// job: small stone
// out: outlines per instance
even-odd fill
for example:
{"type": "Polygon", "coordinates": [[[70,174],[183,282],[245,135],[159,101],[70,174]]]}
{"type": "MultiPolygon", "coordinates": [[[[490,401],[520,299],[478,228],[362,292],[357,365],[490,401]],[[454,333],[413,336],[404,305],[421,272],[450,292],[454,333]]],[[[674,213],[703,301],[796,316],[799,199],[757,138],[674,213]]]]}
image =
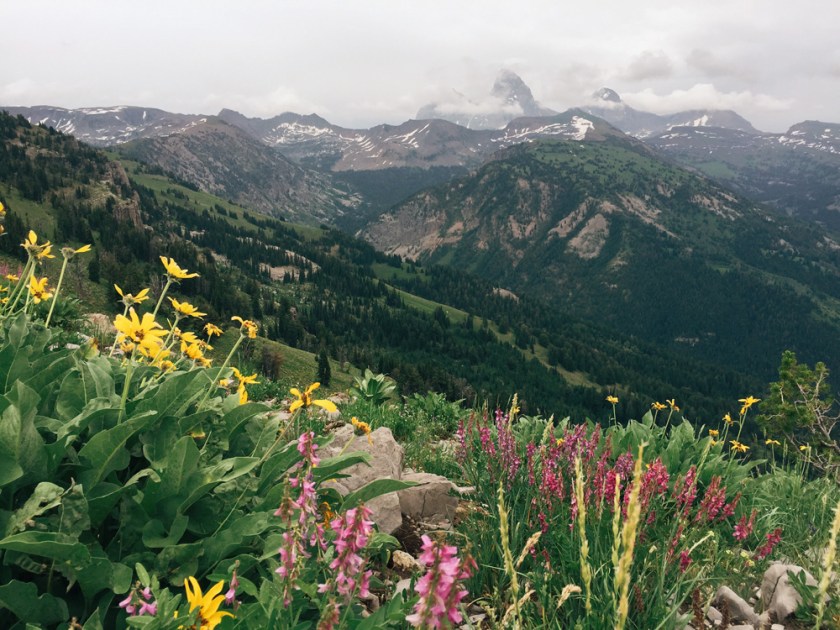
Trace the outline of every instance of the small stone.
{"type": "Polygon", "coordinates": [[[721,586],[715,595],[714,602],[718,605],[722,602],[726,602],[732,620],[738,622],[746,622],[754,626],[758,623],[758,616],[750,605],[742,598],[729,588],[725,586],[721,586]]]}
{"type": "Polygon", "coordinates": [[[710,621],[715,622],[721,622],[723,618],[722,613],[713,606],[709,606],[707,611],[706,616],[710,621]]]}
{"type": "Polygon", "coordinates": [[[401,592],[410,590],[411,580],[409,579],[401,579],[396,585],[394,591],[394,595],[401,592]]]}
{"type": "Polygon", "coordinates": [[[771,625],[771,630],[785,630],[785,625],[776,623],[771,625]]]}
{"type": "Polygon", "coordinates": [[[395,550],[392,554],[392,565],[394,569],[401,572],[410,574],[422,572],[424,567],[411,555],[401,550],[395,550]]]}
{"type": "Polygon", "coordinates": [[[805,571],[806,583],[810,586],[816,586],[817,582],[812,575],[799,566],[791,564],[773,563],[766,571],[763,577],[761,587],[762,599],[765,603],[767,612],[778,620],[782,620],[793,614],[801,603],[801,597],[789,581],[788,572],[795,574],[805,571]]]}

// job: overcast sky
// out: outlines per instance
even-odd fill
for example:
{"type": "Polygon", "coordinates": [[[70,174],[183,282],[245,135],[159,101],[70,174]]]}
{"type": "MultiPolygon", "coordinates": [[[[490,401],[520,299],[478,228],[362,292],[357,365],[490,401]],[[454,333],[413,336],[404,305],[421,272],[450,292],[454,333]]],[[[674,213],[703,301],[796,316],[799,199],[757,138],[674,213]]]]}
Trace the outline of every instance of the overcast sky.
{"type": "Polygon", "coordinates": [[[334,123],[354,128],[411,119],[424,103],[451,101],[456,90],[479,103],[486,97],[500,68],[519,73],[542,105],[559,110],[582,104],[598,87],[610,86],[635,108],[664,113],[699,107],[733,108],[762,130],[781,131],[806,118],[840,123],[840,0],[515,0],[263,0],[0,0],[0,105],[53,105],[65,107],[139,105],[186,113],[217,113],[223,106],[262,118],[287,111],[320,114],[334,123]]]}

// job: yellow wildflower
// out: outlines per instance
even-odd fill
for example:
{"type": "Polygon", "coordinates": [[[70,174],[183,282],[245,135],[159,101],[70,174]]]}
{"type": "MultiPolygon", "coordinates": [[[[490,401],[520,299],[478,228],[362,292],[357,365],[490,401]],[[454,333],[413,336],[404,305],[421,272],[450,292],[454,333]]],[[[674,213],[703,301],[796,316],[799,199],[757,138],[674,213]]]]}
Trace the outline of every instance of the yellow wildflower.
{"type": "Polygon", "coordinates": [[[199,608],[198,618],[200,630],[213,630],[226,616],[235,617],[231,612],[218,610],[220,605],[225,601],[225,596],[220,594],[222,590],[224,582],[219,580],[206,594],[203,594],[196,578],[191,576],[184,581],[188,601],[190,605],[190,614],[194,609],[199,608]]]}
{"type": "Polygon", "coordinates": [[[749,449],[749,447],[742,443],[736,440],[730,440],[731,450],[736,451],[743,453],[747,452],[749,449]]]}
{"type": "Polygon", "coordinates": [[[145,313],[141,320],[138,316],[133,307],[129,311],[129,318],[118,314],[113,324],[119,333],[118,337],[118,341],[126,338],[146,348],[151,352],[161,345],[162,339],[167,333],[155,320],[151,313],[145,313]]]}
{"type": "Polygon", "coordinates": [[[710,446],[715,446],[719,444],[721,442],[719,441],[714,439],[710,439],[710,446]]]}
{"type": "Polygon", "coordinates": [[[370,437],[371,429],[370,425],[366,422],[362,421],[359,421],[357,417],[353,416],[351,419],[351,423],[354,428],[359,431],[366,435],[368,440],[369,444],[372,444],[372,438],[370,437]]]}
{"type": "Polygon", "coordinates": [[[663,404],[657,401],[652,403],[651,406],[655,411],[660,411],[666,408],[666,405],[663,404]]]}
{"type": "Polygon", "coordinates": [[[619,400],[617,396],[611,395],[606,396],[606,401],[613,405],[614,405],[618,404],[619,400]]]}
{"type": "Polygon", "coordinates": [[[198,277],[199,273],[188,273],[188,271],[182,268],[171,258],[160,256],[160,259],[165,268],[167,276],[174,280],[179,280],[198,277]]]}
{"type": "Polygon", "coordinates": [[[799,448],[800,451],[806,451],[810,449],[810,446],[806,445],[801,445],[799,448]]]}
{"type": "Polygon", "coordinates": [[[28,254],[32,257],[40,259],[45,258],[55,258],[51,253],[52,244],[48,241],[39,245],[37,234],[31,229],[21,246],[25,248],[28,254]]]}
{"type": "Polygon", "coordinates": [[[730,425],[734,424],[734,420],[732,418],[730,413],[726,413],[722,418],[724,422],[728,425],[730,425]]]}
{"type": "Polygon", "coordinates": [[[6,274],[5,277],[9,282],[18,282],[19,278],[19,276],[14,274],[6,274]]]}
{"type": "Polygon", "coordinates": [[[780,446],[781,444],[778,440],[772,439],[766,439],[765,444],[767,445],[771,445],[780,446]]]}
{"type": "Polygon", "coordinates": [[[121,297],[123,304],[129,307],[134,305],[139,304],[148,299],[149,288],[142,289],[136,296],[132,294],[125,294],[121,288],[118,285],[114,284],[114,288],[121,297]]]}
{"type": "Polygon", "coordinates": [[[676,405],[675,399],[666,400],[666,401],[670,407],[672,411],[680,411],[680,407],[676,405]]]}
{"type": "Polygon", "coordinates": [[[71,260],[77,254],[89,252],[91,249],[91,244],[87,244],[77,249],[70,247],[63,247],[61,250],[62,254],[67,260],[71,260]]]}
{"type": "Polygon", "coordinates": [[[240,334],[248,337],[252,339],[256,338],[258,328],[257,324],[250,320],[244,320],[238,316],[234,316],[230,319],[233,321],[238,321],[240,324],[240,334]]]}
{"type": "Polygon", "coordinates": [[[183,340],[181,343],[181,352],[187,356],[190,359],[194,361],[198,361],[203,358],[203,353],[200,347],[197,343],[193,343],[189,344],[183,340]]]}
{"type": "Polygon", "coordinates": [[[738,401],[742,403],[742,407],[740,413],[743,416],[749,408],[755,403],[761,400],[752,396],[749,396],[738,401]]]}
{"type": "Polygon", "coordinates": [[[211,323],[207,323],[204,327],[204,332],[208,335],[208,339],[209,338],[215,335],[216,336],[221,336],[223,332],[219,327],[211,323]]]}
{"type": "Polygon", "coordinates": [[[172,304],[175,311],[181,316],[190,316],[198,318],[202,318],[206,313],[201,312],[194,306],[186,302],[182,302],[170,297],[169,299],[172,304]]]}
{"type": "Polygon", "coordinates": [[[0,215],[1,217],[4,213],[5,215],[5,207],[3,203],[1,201],[0,203],[0,215]]]}
{"type": "Polygon", "coordinates": [[[565,438],[558,438],[556,441],[556,446],[562,446],[565,442],[565,438]]]}
{"type": "Polygon", "coordinates": [[[718,437],[719,435],[719,431],[715,429],[710,429],[709,431],[709,435],[712,437],[718,437]]]}
{"type": "Polygon", "coordinates": [[[307,408],[314,404],[330,412],[337,412],[337,407],[333,402],[324,399],[314,400],[310,397],[312,393],[321,386],[317,382],[310,385],[304,392],[300,392],[297,388],[291,388],[290,391],[298,399],[293,401],[289,408],[289,412],[293,413],[300,408],[307,408]]]}
{"type": "Polygon", "coordinates": [[[54,293],[47,288],[48,277],[44,277],[39,280],[34,276],[31,276],[29,290],[35,304],[37,304],[41,302],[52,298],[54,293]]]}

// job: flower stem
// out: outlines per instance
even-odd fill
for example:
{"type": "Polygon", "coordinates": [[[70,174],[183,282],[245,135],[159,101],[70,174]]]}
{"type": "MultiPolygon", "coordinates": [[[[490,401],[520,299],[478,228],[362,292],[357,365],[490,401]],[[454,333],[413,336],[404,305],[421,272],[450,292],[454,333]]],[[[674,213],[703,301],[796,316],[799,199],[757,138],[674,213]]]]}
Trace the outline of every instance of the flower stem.
{"type": "MultiPolygon", "coordinates": [[[[231,349],[224,362],[217,374],[220,376],[228,366],[234,354],[244,339],[244,335],[240,334],[239,337],[231,349]]],[[[210,385],[204,397],[199,403],[198,408],[201,409],[206,402],[210,395],[216,387],[218,378],[209,384],[210,385]]]]}
{"type": "Polygon", "coordinates": [[[172,278],[168,276],[167,281],[163,289],[156,305],[152,314],[155,319],[165,296],[172,283],[172,278]]]}
{"type": "Polygon", "coordinates": [[[121,422],[125,416],[125,408],[130,385],[134,370],[134,364],[133,360],[129,359],[126,370],[125,380],[123,390],[121,396],[119,421],[121,422]]]}
{"type": "Polygon", "coordinates": [[[52,298],[51,304],[45,324],[45,327],[49,327],[51,319],[59,294],[62,284],[68,261],[67,257],[65,256],[61,269],[58,282],[52,298]]]}
{"type": "Polygon", "coordinates": [[[29,278],[34,270],[34,266],[33,259],[30,257],[25,266],[23,271],[20,276],[16,287],[13,291],[12,296],[10,296],[11,305],[7,310],[7,314],[13,313],[16,306],[22,293],[29,282],[29,278]],[[14,300],[11,299],[14,296],[14,300]]]}

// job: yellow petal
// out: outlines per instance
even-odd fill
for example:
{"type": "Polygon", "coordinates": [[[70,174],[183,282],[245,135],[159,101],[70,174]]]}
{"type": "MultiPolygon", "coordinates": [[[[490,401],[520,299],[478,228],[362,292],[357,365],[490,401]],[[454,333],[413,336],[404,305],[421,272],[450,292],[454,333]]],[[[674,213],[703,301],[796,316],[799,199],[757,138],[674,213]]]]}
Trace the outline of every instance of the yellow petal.
{"type": "Polygon", "coordinates": [[[337,412],[338,410],[335,404],[331,401],[321,399],[323,400],[316,400],[312,401],[312,403],[321,407],[330,412],[337,412]]]}

